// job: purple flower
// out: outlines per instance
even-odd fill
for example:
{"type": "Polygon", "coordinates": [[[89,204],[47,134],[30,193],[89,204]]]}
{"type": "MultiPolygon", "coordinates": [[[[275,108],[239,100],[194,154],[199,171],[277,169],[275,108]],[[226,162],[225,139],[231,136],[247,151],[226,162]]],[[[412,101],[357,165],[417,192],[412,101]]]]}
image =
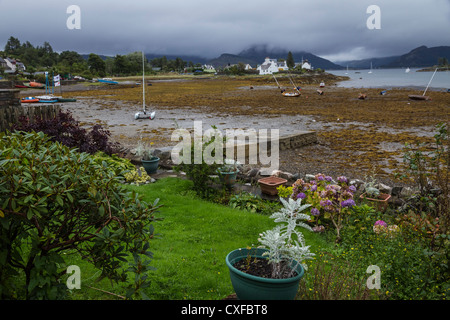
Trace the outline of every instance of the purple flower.
{"type": "Polygon", "coordinates": [[[357,190],[355,186],[351,185],[350,187],[349,185],[349,190],[354,193],[355,191],[356,193],[356,189],[357,190]]]}
{"type": "Polygon", "coordinates": [[[352,199],[348,199],[341,202],[341,207],[350,207],[355,206],[355,201],[352,199]]]}
{"type": "Polygon", "coordinates": [[[387,227],[387,223],[382,220],[379,220],[375,222],[374,226],[381,225],[379,226],[387,227]]]}
{"type": "Polygon", "coordinates": [[[318,216],[320,215],[320,211],[316,208],[312,208],[311,210],[311,214],[314,216],[318,216]]]}
{"type": "Polygon", "coordinates": [[[348,179],[344,176],[339,176],[337,179],[338,181],[344,183],[348,182],[348,179]]]}
{"type": "Polygon", "coordinates": [[[315,177],[317,178],[316,179],[319,181],[323,181],[325,179],[323,175],[319,175],[315,177]]]}
{"type": "Polygon", "coordinates": [[[326,200],[324,200],[320,201],[320,205],[323,206],[327,206],[332,205],[332,201],[328,199],[326,200]]]}
{"type": "Polygon", "coordinates": [[[312,191],[316,191],[317,189],[317,184],[316,186],[315,184],[311,186],[310,190],[312,191]]]}
{"type": "Polygon", "coordinates": [[[302,192],[301,192],[297,195],[297,199],[302,198],[300,199],[305,199],[306,198],[306,194],[302,192]]]}
{"type": "Polygon", "coordinates": [[[325,179],[326,181],[331,182],[332,181],[332,177],[330,176],[326,176],[325,179]]]}

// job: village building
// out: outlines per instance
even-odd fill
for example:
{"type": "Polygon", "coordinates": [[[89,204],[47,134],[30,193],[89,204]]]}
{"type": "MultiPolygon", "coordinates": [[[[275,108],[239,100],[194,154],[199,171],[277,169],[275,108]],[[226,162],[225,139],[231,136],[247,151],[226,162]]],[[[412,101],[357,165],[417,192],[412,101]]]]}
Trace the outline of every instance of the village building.
{"type": "Polygon", "coordinates": [[[259,74],[262,75],[272,74],[280,71],[287,70],[289,70],[287,66],[286,61],[278,61],[275,59],[271,59],[268,57],[266,57],[264,62],[256,68],[258,72],[259,70],[259,74]]]}

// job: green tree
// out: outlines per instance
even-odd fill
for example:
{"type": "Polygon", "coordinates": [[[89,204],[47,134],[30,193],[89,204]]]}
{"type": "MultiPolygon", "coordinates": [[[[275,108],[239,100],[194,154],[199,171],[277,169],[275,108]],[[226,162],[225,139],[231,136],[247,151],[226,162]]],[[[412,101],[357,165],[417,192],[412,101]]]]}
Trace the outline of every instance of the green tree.
{"type": "Polygon", "coordinates": [[[294,68],[295,64],[295,63],[292,52],[290,51],[289,50],[287,58],[286,63],[289,69],[290,69],[294,68]]]}
{"type": "Polygon", "coordinates": [[[106,74],[106,64],[104,60],[99,56],[97,54],[91,53],[89,56],[88,61],[88,65],[90,70],[92,74],[96,74],[100,76],[100,77],[104,77],[106,74]]]}
{"type": "Polygon", "coordinates": [[[16,37],[11,36],[8,40],[5,46],[4,50],[7,56],[8,55],[15,55],[19,54],[19,52],[21,45],[19,39],[15,38],[16,37]]]}

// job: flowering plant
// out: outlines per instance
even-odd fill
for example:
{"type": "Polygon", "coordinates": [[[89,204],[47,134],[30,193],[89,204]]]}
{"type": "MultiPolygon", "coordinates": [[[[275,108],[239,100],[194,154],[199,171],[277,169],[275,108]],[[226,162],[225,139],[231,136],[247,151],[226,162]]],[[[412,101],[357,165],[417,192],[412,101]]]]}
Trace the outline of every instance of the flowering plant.
{"type": "Polygon", "coordinates": [[[346,176],[339,176],[336,183],[332,177],[321,174],[317,174],[314,179],[308,183],[299,178],[293,185],[293,192],[291,196],[292,199],[304,199],[307,203],[311,205],[310,212],[317,224],[320,217],[331,220],[336,229],[337,235],[336,242],[340,242],[340,231],[343,226],[343,218],[350,213],[350,208],[356,205],[352,195],[356,192],[356,186],[350,185],[346,176]]]}
{"type": "Polygon", "coordinates": [[[301,264],[306,270],[307,266],[303,261],[306,259],[310,259],[315,255],[308,250],[310,246],[306,246],[303,234],[295,228],[300,227],[311,230],[310,226],[300,220],[309,220],[310,216],[301,212],[307,209],[310,205],[306,204],[302,205],[301,199],[294,200],[292,199],[285,200],[280,198],[283,208],[271,215],[275,222],[281,223],[285,225],[278,225],[274,228],[260,234],[259,242],[268,250],[264,255],[268,256],[269,263],[272,264],[272,278],[287,278],[292,276],[298,264],[301,264]]]}

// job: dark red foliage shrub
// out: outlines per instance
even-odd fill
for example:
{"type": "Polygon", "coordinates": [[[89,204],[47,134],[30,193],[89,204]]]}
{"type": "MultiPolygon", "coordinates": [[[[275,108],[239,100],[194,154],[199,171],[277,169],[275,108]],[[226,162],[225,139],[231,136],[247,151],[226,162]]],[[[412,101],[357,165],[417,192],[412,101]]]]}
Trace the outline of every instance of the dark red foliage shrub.
{"type": "Polygon", "coordinates": [[[109,140],[110,136],[110,132],[108,130],[97,124],[92,127],[90,131],[87,130],[79,125],[79,122],[74,119],[70,111],[60,111],[57,116],[52,119],[45,120],[39,119],[31,123],[28,118],[23,116],[19,118],[19,122],[12,127],[12,131],[24,131],[29,132],[33,131],[37,132],[41,131],[51,137],[51,141],[57,141],[69,147],[76,147],[81,152],[85,152],[93,154],[99,151],[102,151],[110,155],[119,152],[121,146],[117,143],[113,143],[109,140]]]}

